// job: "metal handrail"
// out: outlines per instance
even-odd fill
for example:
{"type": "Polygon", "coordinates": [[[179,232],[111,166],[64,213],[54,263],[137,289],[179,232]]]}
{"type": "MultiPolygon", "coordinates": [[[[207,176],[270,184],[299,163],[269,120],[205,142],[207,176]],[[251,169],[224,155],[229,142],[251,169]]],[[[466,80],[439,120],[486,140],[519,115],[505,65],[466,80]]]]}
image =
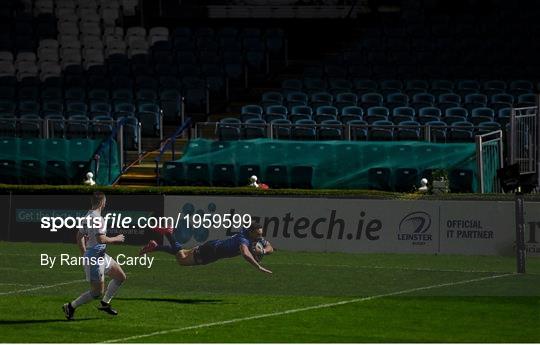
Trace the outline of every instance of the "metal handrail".
{"type": "Polygon", "coordinates": [[[179,126],[172,135],[165,140],[159,151],[159,155],[155,158],[156,168],[155,167],[156,175],[156,181],[159,186],[159,181],[160,177],[159,172],[159,164],[163,155],[168,148],[171,147],[173,161],[175,154],[174,145],[177,138],[183,134],[185,130],[188,130],[188,137],[192,136],[191,135],[191,127],[192,119],[189,117],[187,117],[184,123],[179,126]]]}

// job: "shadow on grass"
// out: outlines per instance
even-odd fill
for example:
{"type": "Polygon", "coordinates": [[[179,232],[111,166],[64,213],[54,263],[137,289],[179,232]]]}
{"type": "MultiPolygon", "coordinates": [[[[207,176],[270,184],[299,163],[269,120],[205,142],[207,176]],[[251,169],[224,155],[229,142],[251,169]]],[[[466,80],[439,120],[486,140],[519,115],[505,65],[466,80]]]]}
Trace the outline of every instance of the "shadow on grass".
{"type": "Polygon", "coordinates": [[[77,322],[91,320],[98,319],[96,318],[78,318],[80,319],[69,320],[69,321],[65,319],[52,319],[30,320],[0,320],[0,325],[8,325],[27,324],[39,324],[46,323],[73,322],[77,322]]]}
{"type": "Polygon", "coordinates": [[[185,304],[223,304],[221,299],[188,299],[166,298],[117,298],[114,300],[137,301],[160,302],[172,303],[185,304]]]}

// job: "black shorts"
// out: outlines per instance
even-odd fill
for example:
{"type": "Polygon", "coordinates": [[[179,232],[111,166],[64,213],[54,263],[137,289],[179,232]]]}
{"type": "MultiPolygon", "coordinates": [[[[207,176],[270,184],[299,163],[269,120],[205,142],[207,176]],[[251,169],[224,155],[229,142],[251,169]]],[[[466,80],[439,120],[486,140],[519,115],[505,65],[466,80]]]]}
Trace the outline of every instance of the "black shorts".
{"type": "Polygon", "coordinates": [[[197,265],[205,265],[217,261],[219,258],[217,254],[215,245],[214,245],[216,241],[208,241],[198,247],[194,249],[194,260],[197,265]]]}

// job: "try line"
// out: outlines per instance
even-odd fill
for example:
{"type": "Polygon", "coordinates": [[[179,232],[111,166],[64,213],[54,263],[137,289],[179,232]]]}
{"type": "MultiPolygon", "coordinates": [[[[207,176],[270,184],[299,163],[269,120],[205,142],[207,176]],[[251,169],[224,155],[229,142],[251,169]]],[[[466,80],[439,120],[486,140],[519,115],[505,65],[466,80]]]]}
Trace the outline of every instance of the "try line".
{"type": "Polygon", "coordinates": [[[178,332],[224,325],[246,321],[290,314],[319,309],[328,308],[355,303],[363,302],[381,298],[388,297],[410,293],[425,290],[444,287],[466,284],[476,282],[515,275],[515,273],[508,273],[505,274],[489,276],[473,279],[454,282],[433,285],[403,290],[395,292],[359,298],[324,304],[315,305],[313,306],[286,310],[278,312],[257,315],[246,317],[227,320],[208,323],[154,332],[150,333],[103,341],[102,343],[110,343],[123,342],[160,335],[178,332]]]}

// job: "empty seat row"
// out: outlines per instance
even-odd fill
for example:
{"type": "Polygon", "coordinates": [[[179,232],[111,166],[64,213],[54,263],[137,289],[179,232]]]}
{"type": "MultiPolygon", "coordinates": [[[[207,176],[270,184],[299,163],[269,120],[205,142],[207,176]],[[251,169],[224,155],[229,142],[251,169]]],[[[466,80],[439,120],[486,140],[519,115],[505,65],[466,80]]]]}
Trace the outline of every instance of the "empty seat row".
{"type": "MultiPolygon", "coordinates": [[[[312,166],[294,166],[289,168],[283,165],[271,165],[264,167],[257,165],[241,165],[237,167],[231,164],[184,163],[176,161],[163,163],[160,175],[162,185],[187,185],[220,186],[230,187],[248,185],[250,176],[254,175],[259,176],[261,180],[272,188],[298,188],[307,189],[314,188],[312,184],[314,171],[312,166]]],[[[368,169],[368,188],[380,190],[403,192],[412,192],[419,186],[421,177],[427,177],[431,180],[432,169],[420,172],[414,168],[398,168],[393,171],[389,168],[380,167],[368,169]]],[[[451,192],[473,192],[473,171],[466,169],[452,169],[449,173],[449,185],[451,192]]]]}
{"type": "Polygon", "coordinates": [[[271,136],[277,139],[308,140],[343,140],[347,138],[351,140],[388,141],[397,140],[427,140],[429,134],[430,141],[441,142],[473,142],[475,135],[490,133],[494,131],[501,130],[502,126],[498,122],[488,121],[481,122],[477,125],[465,120],[450,122],[443,122],[437,119],[431,119],[423,123],[411,120],[406,120],[398,122],[394,122],[387,120],[379,120],[369,123],[360,119],[351,119],[346,123],[336,120],[325,120],[317,124],[314,120],[300,119],[294,122],[284,119],[275,119],[268,123],[263,120],[255,119],[250,119],[243,123],[234,118],[225,118],[217,126],[217,136],[221,141],[232,140],[266,138],[271,136]],[[429,133],[425,133],[428,127],[429,133]]]}

